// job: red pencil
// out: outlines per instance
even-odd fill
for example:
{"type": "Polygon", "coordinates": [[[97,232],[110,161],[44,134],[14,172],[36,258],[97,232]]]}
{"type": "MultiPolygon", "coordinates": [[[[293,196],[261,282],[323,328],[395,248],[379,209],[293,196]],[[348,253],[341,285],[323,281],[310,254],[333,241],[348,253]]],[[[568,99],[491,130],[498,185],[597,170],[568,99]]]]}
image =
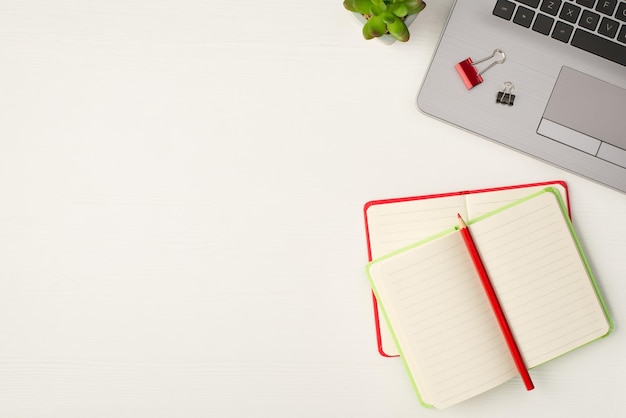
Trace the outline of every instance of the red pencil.
{"type": "Polygon", "coordinates": [[[518,347],[516,343],[498,299],[481,259],[476,246],[471,236],[469,229],[463,220],[460,214],[458,214],[460,229],[463,239],[472,259],[473,263],[488,297],[489,301],[494,312],[501,330],[504,335],[506,343],[527,390],[533,390],[534,386],[529,373],[525,365],[518,347]]]}

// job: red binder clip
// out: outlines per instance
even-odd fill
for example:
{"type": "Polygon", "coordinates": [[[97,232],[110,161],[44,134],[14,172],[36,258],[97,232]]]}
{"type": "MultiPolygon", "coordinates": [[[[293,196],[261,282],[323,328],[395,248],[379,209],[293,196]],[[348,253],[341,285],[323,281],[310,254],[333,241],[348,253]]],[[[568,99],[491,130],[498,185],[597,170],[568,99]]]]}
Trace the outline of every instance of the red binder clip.
{"type": "Polygon", "coordinates": [[[504,52],[499,49],[495,49],[491,55],[474,62],[469,58],[458,63],[455,68],[459,74],[468,90],[483,82],[482,74],[491,68],[495,65],[504,63],[506,56],[504,52]],[[496,53],[501,55],[501,59],[493,62],[480,72],[479,73],[475,67],[475,65],[483,62],[495,57],[496,53]]]}

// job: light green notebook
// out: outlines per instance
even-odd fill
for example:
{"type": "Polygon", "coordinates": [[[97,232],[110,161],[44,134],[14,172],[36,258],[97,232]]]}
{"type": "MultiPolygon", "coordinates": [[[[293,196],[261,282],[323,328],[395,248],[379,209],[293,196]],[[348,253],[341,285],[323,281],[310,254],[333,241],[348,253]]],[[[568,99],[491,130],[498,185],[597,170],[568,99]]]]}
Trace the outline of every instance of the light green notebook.
{"type": "MultiPolygon", "coordinates": [[[[367,269],[369,279],[421,403],[428,407],[445,408],[491,389],[518,375],[516,368],[458,228],[452,227],[442,233],[369,263],[367,269]]],[[[612,330],[612,323],[557,190],[548,188],[470,221],[470,230],[526,365],[532,368],[606,335],[612,330]]]]}

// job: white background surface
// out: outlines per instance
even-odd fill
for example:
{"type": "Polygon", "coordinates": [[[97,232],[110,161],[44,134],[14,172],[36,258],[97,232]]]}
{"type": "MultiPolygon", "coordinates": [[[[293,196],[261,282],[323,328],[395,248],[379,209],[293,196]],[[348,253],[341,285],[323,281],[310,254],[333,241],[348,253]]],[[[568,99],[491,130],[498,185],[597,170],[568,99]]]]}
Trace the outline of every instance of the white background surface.
{"type": "Polygon", "coordinates": [[[413,25],[409,43],[390,45],[361,39],[360,28],[339,0],[293,1],[136,0],[122,1],[62,0],[0,1],[0,417],[437,417],[622,416],[626,408],[626,338],[620,325],[626,321],[626,196],[431,119],[416,111],[415,97],[451,2],[432,0],[413,25]],[[532,371],[537,390],[526,394],[519,379],[449,410],[433,411],[420,407],[399,360],[380,357],[376,351],[370,293],[364,273],[366,254],[362,207],[368,200],[557,179],[566,180],[570,187],[573,218],[616,325],[613,335],[532,371]]]}

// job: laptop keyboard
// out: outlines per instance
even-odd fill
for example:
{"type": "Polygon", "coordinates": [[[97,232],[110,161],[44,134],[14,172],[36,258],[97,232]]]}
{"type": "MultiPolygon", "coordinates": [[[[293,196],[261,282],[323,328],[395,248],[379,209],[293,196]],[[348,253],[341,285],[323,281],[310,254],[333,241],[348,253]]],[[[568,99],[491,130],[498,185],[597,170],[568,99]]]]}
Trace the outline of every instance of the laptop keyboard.
{"type": "Polygon", "coordinates": [[[581,49],[619,64],[626,66],[626,1],[612,0],[514,0],[497,0],[493,13],[494,15],[507,20],[538,33],[581,49]]]}

